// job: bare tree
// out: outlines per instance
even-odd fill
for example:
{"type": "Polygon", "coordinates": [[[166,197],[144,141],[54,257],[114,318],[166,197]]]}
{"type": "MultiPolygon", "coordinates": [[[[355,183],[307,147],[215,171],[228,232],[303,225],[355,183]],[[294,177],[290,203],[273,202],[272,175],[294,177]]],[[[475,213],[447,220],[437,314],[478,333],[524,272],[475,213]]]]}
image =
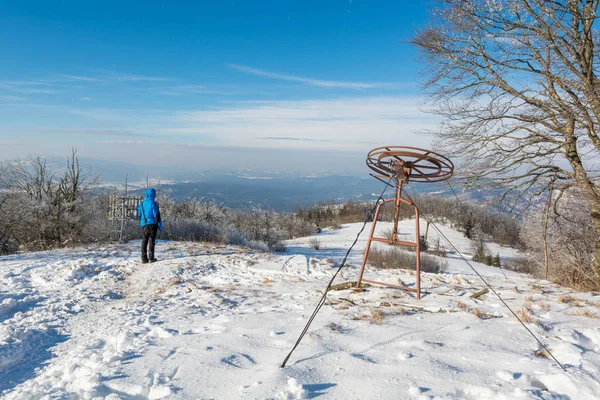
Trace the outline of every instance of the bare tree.
{"type": "Polygon", "coordinates": [[[66,158],[66,167],[64,173],[57,182],[57,189],[59,197],[58,214],[63,221],[59,221],[60,229],[73,241],[77,241],[76,238],[81,238],[86,227],[92,218],[92,213],[89,206],[86,202],[93,202],[91,197],[87,196],[92,188],[97,184],[100,178],[97,174],[94,176],[90,170],[84,170],[80,165],[77,155],[77,149],[73,148],[71,152],[71,156],[66,158]]]}
{"type": "Polygon", "coordinates": [[[66,168],[62,177],[50,169],[45,159],[38,157],[25,162],[16,162],[6,166],[5,171],[6,178],[3,182],[2,195],[3,206],[0,210],[0,215],[12,221],[9,230],[3,229],[4,241],[31,248],[49,248],[59,245],[88,240],[84,233],[89,231],[90,221],[96,211],[91,203],[96,204],[96,199],[90,196],[90,191],[97,180],[90,178],[90,173],[83,171],[76,156],[76,150],[73,150],[71,156],[67,158],[66,168]]]}
{"type": "Polygon", "coordinates": [[[8,254],[14,251],[15,243],[12,239],[12,231],[13,227],[12,220],[9,210],[9,201],[8,190],[6,186],[6,174],[7,170],[6,165],[0,163],[0,254],[8,254]]]}
{"type": "Polygon", "coordinates": [[[30,200],[40,201],[51,194],[54,190],[54,175],[49,169],[47,165],[46,159],[38,157],[27,162],[16,163],[7,168],[7,182],[10,189],[19,191],[29,196],[30,200]]]}
{"type": "Polygon", "coordinates": [[[425,85],[431,96],[433,111],[446,117],[437,132],[440,146],[453,157],[462,156],[465,174],[471,183],[497,184],[505,188],[503,199],[513,195],[530,201],[546,194],[553,181],[556,194],[574,186],[578,187],[586,200],[596,236],[592,273],[600,283],[600,188],[598,184],[598,164],[593,162],[600,156],[600,82],[597,77],[600,36],[596,22],[599,0],[437,0],[438,8],[433,11],[431,26],[418,32],[412,41],[421,51],[431,69],[425,85]]]}
{"type": "Polygon", "coordinates": [[[15,241],[21,245],[27,243],[46,248],[57,242],[61,242],[61,232],[59,228],[60,214],[56,209],[61,207],[60,195],[57,189],[54,173],[49,169],[45,159],[38,157],[25,162],[14,163],[7,168],[7,177],[6,181],[10,214],[17,218],[20,222],[13,230],[15,241]]]}
{"type": "Polygon", "coordinates": [[[81,196],[83,191],[97,183],[99,179],[99,176],[92,178],[90,171],[85,172],[81,167],[77,155],[77,149],[72,149],[71,157],[67,157],[66,168],[62,178],[59,182],[59,191],[64,201],[72,208],[74,204],[81,196]]]}

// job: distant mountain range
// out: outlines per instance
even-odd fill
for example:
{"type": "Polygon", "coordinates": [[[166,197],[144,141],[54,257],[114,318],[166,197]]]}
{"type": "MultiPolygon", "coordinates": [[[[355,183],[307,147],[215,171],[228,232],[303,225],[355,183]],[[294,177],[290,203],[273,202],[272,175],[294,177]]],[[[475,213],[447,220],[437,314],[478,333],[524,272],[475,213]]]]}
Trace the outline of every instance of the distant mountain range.
{"type": "MultiPolygon", "coordinates": [[[[104,185],[124,189],[127,175],[129,193],[142,194],[148,184],[175,199],[194,198],[212,200],[232,208],[247,208],[261,204],[279,211],[290,211],[297,205],[313,205],[319,202],[374,201],[382,193],[385,184],[369,176],[365,165],[364,177],[332,174],[325,171],[320,175],[297,172],[291,172],[244,169],[193,171],[153,166],[145,166],[88,158],[78,158],[84,170],[92,171],[92,175],[99,175],[104,185]]],[[[500,192],[496,190],[466,190],[453,182],[453,190],[447,182],[409,184],[407,188],[409,194],[426,194],[453,198],[455,192],[462,201],[490,202],[497,198],[500,192]]],[[[66,158],[46,157],[50,169],[60,171],[66,164],[66,158]]],[[[386,197],[393,196],[393,188],[387,188],[386,197]]]]}
{"type": "MultiPolygon", "coordinates": [[[[269,176],[263,172],[260,176],[250,176],[244,173],[218,174],[207,174],[200,179],[192,182],[173,182],[160,185],[159,191],[175,199],[192,198],[210,199],[232,208],[246,208],[261,204],[276,210],[289,211],[297,205],[312,205],[322,202],[332,201],[338,203],[350,200],[359,202],[376,200],[386,185],[371,177],[362,178],[350,176],[333,175],[312,177],[277,174],[269,176]]],[[[432,184],[419,183],[407,186],[408,194],[416,193],[422,195],[427,194],[446,197],[455,195],[446,181],[432,184]]],[[[454,189],[461,200],[487,201],[497,197],[492,193],[481,191],[467,191],[455,187],[454,189]]],[[[393,196],[394,188],[388,188],[385,193],[386,198],[393,196]]],[[[141,194],[145,188],[140,188],[132,191],[141,194]]]]}

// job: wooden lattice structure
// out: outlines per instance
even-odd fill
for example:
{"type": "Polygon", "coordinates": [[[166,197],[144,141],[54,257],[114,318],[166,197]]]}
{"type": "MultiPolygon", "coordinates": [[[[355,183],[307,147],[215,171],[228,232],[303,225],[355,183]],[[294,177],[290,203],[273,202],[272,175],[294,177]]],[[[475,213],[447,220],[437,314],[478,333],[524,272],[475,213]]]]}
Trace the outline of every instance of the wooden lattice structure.
{"type": "Polygon", "coordinates": [[[143,199],[143,196],[127,195],[111,195],[109,198],[109,212],[108,216],[109,220],[119,222],[118,232],[119,232],[118,240],[121,241],[123,237],[123,232],[126,219],[127,220],[133,220],[137,219],[137,212],[138,206],[143,199]]]}
{"type": "Polygon", "coordinates": [[[134,196],[130,195],[126,196],[112,195],[109,198],[109,220],[122,220],[120,219],[128,220],[137,219],[137,210],[138,206],[143,199],[143,196],[134,196]]]}

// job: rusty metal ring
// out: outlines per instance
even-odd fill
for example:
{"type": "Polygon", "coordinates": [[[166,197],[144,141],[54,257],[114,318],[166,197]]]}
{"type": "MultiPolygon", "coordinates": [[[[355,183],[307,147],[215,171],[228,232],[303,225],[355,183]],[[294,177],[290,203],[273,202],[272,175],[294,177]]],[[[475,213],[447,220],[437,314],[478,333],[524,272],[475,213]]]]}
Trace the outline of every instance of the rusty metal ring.
{"type": "Polygon", "coordinates": [[[400,167],[408,174],[407,181],[416,182],[437,182],[447,180],[453,175],[454,165],[449,159],[442,155],[429,150],[411,147],[399,146],[386,146],[372,149],[368,154],[366,161],[367,166],[376,173],[371,175],[380,180],[398,178],[399,170],[400,167]]]}

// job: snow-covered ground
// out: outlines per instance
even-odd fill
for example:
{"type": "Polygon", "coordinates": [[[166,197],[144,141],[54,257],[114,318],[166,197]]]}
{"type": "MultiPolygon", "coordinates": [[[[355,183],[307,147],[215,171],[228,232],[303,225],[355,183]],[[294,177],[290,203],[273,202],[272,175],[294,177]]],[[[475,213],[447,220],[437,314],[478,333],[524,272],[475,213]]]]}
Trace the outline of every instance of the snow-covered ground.
{"type": "MultiPolygon", "coordinates": [[[[412,293],[374,286],[360,293],[349,290],[334,291],[285,368],[280,367],[317,303],[326,284],[362,225],[352,224],[317,234],[322,249],[311,250],[308,237],[289,241],[286,254],[267,254],[233,246],[158,241],[156,264],[139,264],[139,241],[120,245],[106,245],[0,257],[0,392],[5,399],[55,398],[206,399],[320,398],[325,399],[598,399],[600,394],[600,294],[580,293],[520,274],[472,263],[513,309],[529,319],[527,325],[566,367],[564,371],[551,359],[538,356],[541,347],[491,292],[475,300],[470,295],[486,287],[456,253],[448,255],[449,267],[445,274],[423,274],[422,287],[427,292],[419,302],[412,293]]],[[[336,284],[356,279],[368,231],[367,226],[336,284]]],[[[368,270],[365,278],[394,283],[414,284],[415,274],[405,270],[368,270]]],[[[459,232],[441,228],[467,258],[471,248],[459,232]]],[[[504,259],[515,256],[515,250],[491,246],[504,259]]],[[[402,221],[401,231],[411,235],[414,222],[402,221]]],[[[379,230],[388,229],[390,225],[379,223],[379,230]]],[[[430,230],[430,242],[436,234],[430,230]]]]}

